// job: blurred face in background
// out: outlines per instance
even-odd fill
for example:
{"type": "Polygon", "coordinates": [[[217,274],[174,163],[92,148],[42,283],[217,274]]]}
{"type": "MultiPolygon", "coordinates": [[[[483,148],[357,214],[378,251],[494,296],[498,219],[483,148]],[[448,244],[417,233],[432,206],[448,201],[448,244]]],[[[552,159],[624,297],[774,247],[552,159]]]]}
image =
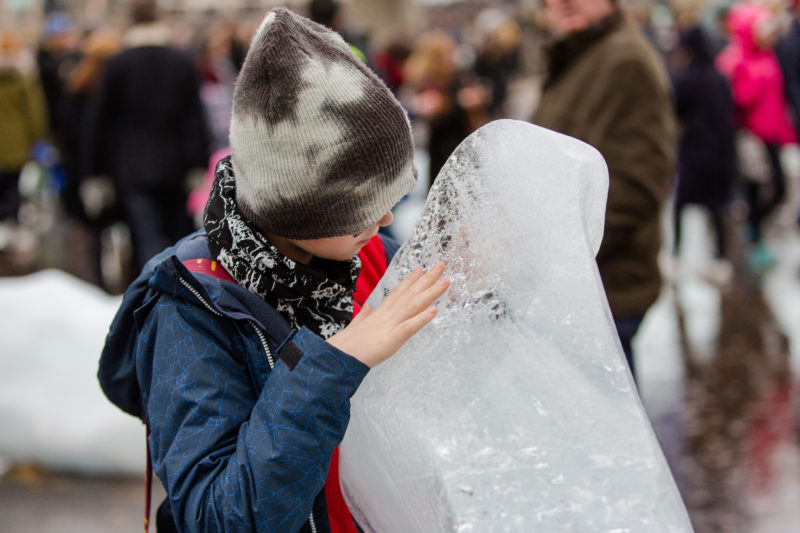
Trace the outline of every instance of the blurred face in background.
{"type": "Polygon", "coordinates": [[[545,13],[549,24],[557,34],[566,36],[586,29],[595,24],[613,12],[615,7],[611,0],[545,0],[545,13]]]}

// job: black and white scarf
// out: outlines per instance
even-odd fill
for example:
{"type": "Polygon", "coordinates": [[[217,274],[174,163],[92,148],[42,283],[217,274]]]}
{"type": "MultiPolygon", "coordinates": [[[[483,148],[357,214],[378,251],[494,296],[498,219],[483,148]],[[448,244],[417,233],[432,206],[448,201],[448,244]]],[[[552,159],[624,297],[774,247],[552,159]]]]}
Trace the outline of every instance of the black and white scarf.
{"type": "Polygon", "coordinates": [[[343,262],[315,258],[312,266],[303,265],[283,255],[240,212],[236,203],[236,186],[230,156],[219,162],[204,218],[204,225],[212,253],[227,271],[239,284],[260,296],[271,305],[295,328],[306,327],[326,339],[345,327],[352,320],[353,306],[352,296],[360,268],[359,256],[343,262]]]}

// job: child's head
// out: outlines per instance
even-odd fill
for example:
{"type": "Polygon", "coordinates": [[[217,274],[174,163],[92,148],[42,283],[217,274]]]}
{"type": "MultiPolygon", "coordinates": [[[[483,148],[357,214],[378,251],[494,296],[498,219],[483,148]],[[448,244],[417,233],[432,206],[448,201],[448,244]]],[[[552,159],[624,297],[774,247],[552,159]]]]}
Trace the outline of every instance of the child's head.
{"type": "MultiPolygon", "coordinates": [[[[384,222],[391,209],[416,183],[416,172],[413,166],[413,143],[406,113],[384,84],[353,53],[337,33],[283,8],[268,12],[253,40],[235,87],[230,139],[239,210],[265,235],[306,242],[338,237],[358,242],[384,222]]],[[[337,250],[344,252],[349,247],[341,242],[337,250]]]]}

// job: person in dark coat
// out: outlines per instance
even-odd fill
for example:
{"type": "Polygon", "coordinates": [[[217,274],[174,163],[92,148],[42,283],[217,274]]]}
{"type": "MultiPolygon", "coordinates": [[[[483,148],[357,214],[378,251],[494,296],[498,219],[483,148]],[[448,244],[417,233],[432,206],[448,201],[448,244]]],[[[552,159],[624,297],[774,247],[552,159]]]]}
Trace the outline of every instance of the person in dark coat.
{"type": "Polygon", "coordinates": [[[800,20],[797,15],[800,8],[797,0],[793,0],[790,4],[789,12],[791,16],[791,21],[788,29],[776,43],[775,52],[782,72],[786,97],[792,121],[799,139],[800,137],[800,20]]]}
{"type": "Polygon", "coordinates": [[[603,240],[597,256],[597,262],[621,343],[632,371],[635,375],[632,341],[648,309],[655,301],[661,289],[661,277],[657,259],[661,244],[660,211],[668,196],[673,176],[675,152],[675,122],[669,77],[658,53],[620,7],[613,0],[544,0],[545,11],[557,38],[548,51],[548,72],[541,98],[532,118],[533,123],[576,138],[594,146],[603,156],[609,168],[609,188],[603,240]]]}
{"type": "Polygon", "coordinates": [[[677,67],[673,79],[677,115],[682,127],[678,147],[678,176],[674,206],[674,252],[678,253],[681,241],[681,213],[686,205],[693,204],[702,206],[709,211],[715,234],[715,257],[720,260],[724,258],[726,253],[725,232],[723,222],[724,209],[728,202],[736,170],[733,117],[733,100],[727,80],[715,67],[709,41],[701,27],[693,27],[682,33],[676,55],[677,67]]]}
{"type": "MultiPolygon", "coordinates": [[[[784,80],[784,88],[793,125],[797,133],[797,136],[800,140],[800,17],[800,2],[793,0],[790,3],[789,12],[791,16],[791,22],[789,28],[776,44],[775,50],[784,80]]],[[[800,212],[797,212],[798,220],[800,225],[800,212]]]]}
{"type": "Polygon", "coordinates": [[[121,216],[113,186],[108,178],[89,182],[83,158],[84,148],[87,138],[87,111],[93,95],[96,90],[106,61],[120,50],[121,36],[117,31],[97,29],[85,37],[81,59],[70,72],[61,102],[63,119],[65,123],[62,158],[67,179],[62,197],[66,213],[83,222],[87,231],[87,255],[89,262],[88,280],[111,292],[112,288],[103,277],[101,236],[105,229],[120,220],[121,216]]]}
{"type": "Polygon", "coordinates": [[[52,12],[45,18],[41,44],[36,53],[37,66],[40,82],[45,96],[49,125],[52,136],[57,143],[61,143],[69,125],[64,122],[62,101],[68,77],[74,67],[80,59],[79,44],[79,34],[71,19],[67,14],[59,12],[52,12]]]}
{"type": "Polygon", "coordinates": [[[136,266],[140,269],[148,259],[194,229],[185,208],[188,191],[186,179],[191,170],[204,168],[209,156],[208,136],[199,95],[199,85],[193,62],[182,53],[169,47],[170,29],[157,22],[157,10],[152,0],[138,0],[132,6],[133,27],[124,36],[125,50],[108,60],[97,90],[90,105],[87,151],[88,168],[93,175],[110,175],[119,194],[125,221],[130,229],[136,266]]]}
{"type": "Polygon", "coordinates": [[[159,531],[233,531],[358,533],[339,489],[335,451],[349,422],[350,400],[370,368],[388,358],[437,313],[431,305],[449,286],[440,261],[425,273],[418,267],[372,311],[365,301],[398,245],[376,233],[392,220],[391,208],[415,185],[414,150],[408,116],[389,90],[336,33],[282,8],[269,11],[252,42],[236,85],[230,132],[232,155],[219,162],[205,213],[204,228],[153,258],[127,292],[107,338],[98,375],[106,395],[126,412],[147,419],[153,470],[166,488],[168,499],[159,510],[159,531]]]}

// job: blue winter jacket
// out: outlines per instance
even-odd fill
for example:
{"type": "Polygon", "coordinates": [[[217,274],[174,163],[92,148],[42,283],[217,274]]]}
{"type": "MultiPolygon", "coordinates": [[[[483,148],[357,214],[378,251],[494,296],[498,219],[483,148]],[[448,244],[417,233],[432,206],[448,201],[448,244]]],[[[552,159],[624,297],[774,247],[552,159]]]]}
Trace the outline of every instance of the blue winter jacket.
{"type": "MultiPolygon", "coordinates": [[[[187,270],[182,262],[199,258],[211,259],[206,237],[200,230],[150,260],[138,278],[127,291],[106,340],[98,375],[102,388],[111,401],[130,414],[147,419],[151,433],[149,439],[154,470],[166,488],[177,527],[181,531],[268,531],[273,532],[328,531],[327,511],[322,491],[332,453],[343,437],[349,418],[350,400],[369,368],[304,328],[293,331],[275,309],[258,296],[235,283],[187,270]]],[[[398,246],[393,241],[384,240],[388,262],[398,246]]]]}

